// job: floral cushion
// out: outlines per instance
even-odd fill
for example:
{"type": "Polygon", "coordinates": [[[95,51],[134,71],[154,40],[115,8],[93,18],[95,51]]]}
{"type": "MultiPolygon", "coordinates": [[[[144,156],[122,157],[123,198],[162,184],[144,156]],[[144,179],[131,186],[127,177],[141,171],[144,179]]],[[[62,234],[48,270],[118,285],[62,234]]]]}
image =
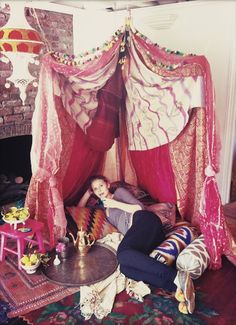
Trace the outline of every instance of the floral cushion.
{"type": "Polygon", "coordinates": [[[98,239],[103,237],[108,234],[113,232],[117,232],[117,229],[112,225],[108,222],[104,211],[102,209],[83,207],[74,206],[70,207],[67,207],[66,209],[72,217],[77,226],[78,229],[82,229],[88,232],[90,232],[94,235],[95,239],[98,239]]]}

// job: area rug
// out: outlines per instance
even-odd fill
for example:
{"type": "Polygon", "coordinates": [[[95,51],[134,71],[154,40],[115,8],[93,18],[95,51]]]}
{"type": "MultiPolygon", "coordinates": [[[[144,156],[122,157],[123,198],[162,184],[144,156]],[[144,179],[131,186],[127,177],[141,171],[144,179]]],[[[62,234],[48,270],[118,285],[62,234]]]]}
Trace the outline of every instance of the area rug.
{"type": "Polygon", "coordinates": [[[9,304],[10,310],[7,315],[10,318],[25,314],[44,306],[60,300],[78,291],[79,287],[66,287],[50,282],[38,269],[35,274],[28,274],[23,270],[18,270],[16,260],[12,257],[7,257],[6,261],[0,263],[0,300],[5,301],[9,304]]]}
{"type": "Polygon", "coordinates": [[[204,295],[198,291],[196,305],[196,309],[193,315],[188,314],[188,315],[181,314],[178,310],[178,304],[173,295],[168,293],[161,289],[155,289],[152,294],[150,294],[145,297],[144,302],[140,302],[131,297],[123,291],[116,298],[112,312],[106,317],[100,320],[93,317],[89,320],[85,320],[80,313],[79,304],[80,293],[78,292],[60,301],[41,308],[21,317],[24,320],[29,324],[34,325],[47,325],[52,324],[69,325],[88,324],[95,325],[99,324],[110,325],[122,325],[120,324],[129,325],[159,324],[161,325],[182,324],[187,325],[222,324],[216,320],[218,315],[214,310],[204,305],[203,300],[204,295]]]}

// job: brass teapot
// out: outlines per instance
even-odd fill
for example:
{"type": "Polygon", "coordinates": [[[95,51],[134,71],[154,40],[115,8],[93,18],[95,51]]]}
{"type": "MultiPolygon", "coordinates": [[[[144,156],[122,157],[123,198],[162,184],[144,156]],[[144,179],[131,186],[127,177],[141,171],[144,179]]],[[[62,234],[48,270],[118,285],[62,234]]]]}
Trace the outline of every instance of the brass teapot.
{"type": "Polygon", "coordinates": [[[74,235],[71,233],[68,234],[72,237],[74,245],[79,255],[83,256],[87,255],[87,254],[91,247],[95,242],[95,238],[93,234],[92,233],[88,233],[81,228],[81,229],[78,230],[77,234],[77,238],[75,239],[74,235]]]}

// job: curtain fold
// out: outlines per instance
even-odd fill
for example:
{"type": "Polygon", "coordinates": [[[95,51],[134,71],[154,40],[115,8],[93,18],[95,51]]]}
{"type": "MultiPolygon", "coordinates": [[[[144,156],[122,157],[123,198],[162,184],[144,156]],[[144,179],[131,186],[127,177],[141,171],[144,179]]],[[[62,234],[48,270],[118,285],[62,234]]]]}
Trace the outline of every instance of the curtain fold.
{"type": "Polygon", "coordinates": [[[66,232],[66,221],[64,211],[64,203],[72,205],[83,193],[87,179],[92,174],[103,170],[106,153],[113,145],[117,137],[120,160],[120,175],[124,180],[133,179],[156,199],[176,203],[183,219],[187,219],[200,227],[211,256],[211,268],[216,269],[221,266],[221,255],[229,251],[229,238],[225,224],[221,201],[215,177],[219,169],[218,157],[220,144],[217,134],[215,119],[214,94],[209,63],[204,56],[189,55],[159,47],[133,28],[119,30],[103,47],[85,55],[75,57],[55,52],[45,55],[43,59],[40,74],[39,88],[32,123],[33,142],[31,151],[32,177],[27,195],[26,204],[30,209],[30,213],[44,222],[49,230],[49,241],[53,247],[57,238],[66,232]]]}
{"type": "MultiPolygon", "coordinates": [[[[195,176],[194,172],[196,171],[200,177],[196,182],[200,182],[201,186],[195,188],[196,197],[193,204],[185,194],[178,201],[178,204],[181,199],[181,212],[186,211],[196,212],[196,214],[187,215],[183,213],[182,217],[187,218],[199,225],[202,232],[211,257],[210,268],[217,269],[221,267],[221,255],[228,251],[229,244],[230,239],[227,235],[224,217],[222,210],[222,205],[216,181],[215,176],[219,169],[218,161],[220,142],[217,136],[216,128],[214,104],[214,94],[209,63],[204,56],[184,55],[178,52],[172,52],[155,45],[139,33],[135,33],[133,37],[135,48],[139,50],[139,56],[142,62],[152,71],[162,77],[164,81],[174,78],[173,81],[177,80],[181,80],[181,86],[185,94],[189,99],[186,112],[190,115],[192,108],[204,106],[205,112],[205,142],[200,153],[203,164],[197,169],[190,170],[191,163],[194,156],[194,150],[188,158],[184,166],[180,160],[176,166],[175,175],[176,182],[180,181],[178,170],[185,169],[186,173],[190,174],[185,190],[188,190],[187,186],[191,186],[195,180],[195,176]],[[199,81],[201,85],[194,87],[195,93],[193,96],[188,93],[189,88],[182,87],[186,78],[190,78],[193,81],[199,81]],[[191,207],[196,204],[195,211],[191,207]],[[198,91],[200,86],[201,92],[198,91]]],[[[170,142],[171,145],[184,131],[189,120],[189,116],[187,123],[182,125],[182,129],[170,142]]],[[[175,105],[184,109],[183,102],[175,101],[175,105]]],[[[192,141],[191,148],[193,150],[197,143],[192,141]]],[[[171,93],[174,94],[174,86],[170,86],[171,93]]],[[[178,91],[182,91],[179,87],[178,91]]],[[[172,160],[171,165],[174,166],[172,160]]],[[[178,191],[177,185],[176,190],[178,191]]]]}
{"type": "Polygon", "coordinates": [[[123,91],[124,87],[121,72],[120,65],[117,65],[115,72],[102,88],[98,91],[97,96],[98,104],[96,113],[90,125],[87,129],[86,134],[86,138],[88,143],[90,147],[97,151],[106,151],[110,149],[114,143],[114,139],[119,136],[119,112],[122,101],[123,95],[123,91]]]}
{"type": "Polygon", "coordinates": [[[103,162],[105,152],[97,151],[93,150],[88,144],[85,135],[79,126],[77,126],[73,143],[71,155],[68,160],[69,164],[68,166],[62,182],[63,194],[63,198],[66,205],[72,205],[77,203],[82,195],[84,190],[84,186],[88,178],[94,173],[101,169],[103,162]]]}
{"type": "Polygon", "coordinates": [[[171,163],[169,153],[169,145],[164,145],[157,148],[152,149],[143,151],[130,151],[131,158],[135,169],[139,185],[144,189],[148,191],[153,198],[161,202],[170,202],[176,204],[177,202],[175,186],[175,181],[171,163]]]}
{"type": "MultiPolygon", "coordinates": [[[[74,141],[79,140],[77,123],[84,133],[91,123],[98,107],[97,91],[101,89],[115,72],[119,55],[119,48],[121,41],[121,33],[119,32],[103,48],[98,50],[92,61],[89,54],[78,62],[73,59],[73,64],[68,64],[69,56],[60,53],[46,54],[43,58],[40,71],[39,86],[32,122],[32,134],[33,138],[31,152],[32,177],[26,199],[26,205],[30,210],[30,214],[45,223],[45,237],[53,248],[57,239],[66,234],[66,221],[64,209],[64,194],[68,199],[75,197],[76,187],[82,187],[85,177],[91,175],[85,173],[84,178],[80,176],[86,169],[87,161],[76,151],[77,159],[74,163],[83,164],[75,177],[79,174],[81,182],[73,183],[73,178],[67,168],[75,168],[71,164],[75,157],[72,152],[74,141]],[[63,190],[63,179],[65,188],[63,190]],[[63,156],[67,152],[67,157],[63,156]]],[[[96,161],[100,161],[101,154],[91,152],[81,141],[80,145],[92,161],[91,173],[99,165],[96,161]]]]}

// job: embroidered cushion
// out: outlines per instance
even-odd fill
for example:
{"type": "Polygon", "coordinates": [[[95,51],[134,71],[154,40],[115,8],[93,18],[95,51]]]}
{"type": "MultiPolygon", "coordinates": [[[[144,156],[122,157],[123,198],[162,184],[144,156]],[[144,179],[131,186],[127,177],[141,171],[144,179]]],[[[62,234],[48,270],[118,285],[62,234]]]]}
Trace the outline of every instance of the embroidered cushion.
{"type": "Polygon", "coordinates": [[[172,265],[175,261],[180,252],[196,238],[197,234],[195,228],[188,226],[177,226],[173,231],[168,234],[165,241],[157,247],[153,251],[150,255],[152,257],[163,263],[168,265],[172,265]]]}
{"type": "Polygon", "coordinates": [[[113,232],[117,232],[117,229],[107,221],[105,213],[102,209],[83,207],[71,206],[73,207],[68,207],[65,209],[69,212],[77,226],[78,229],[82,228],[84,230],[88,232],[90,232],[94,235],[95,239],[98,239],[103,237],[108,234],[113,232]]]}
{"type": "Polygon", "coordinates": [[[192,279],[196,279],[200,277],[207,268],[210,262],[210,257],[205,244],[203,234],[196,239],[187,247],[181,252],[177,258],[176,262],[176,266],[178,270],[183,271],[188,271],[192,279]]]}

